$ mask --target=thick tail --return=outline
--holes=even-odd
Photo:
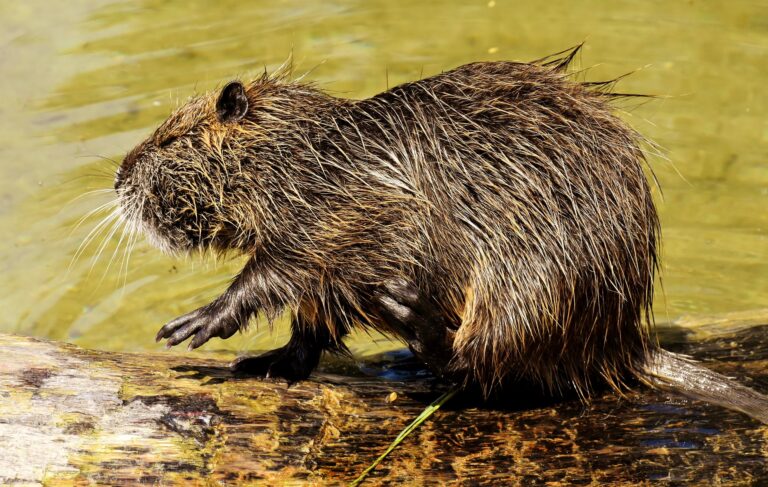
[[[680,355],[657,348],[643,367],[641,380],[656,388],[680,393],[692,398],[742,412],[764,424],[768,424],[768,396],[740,384],[731,379],[699,365],[690,359]]]

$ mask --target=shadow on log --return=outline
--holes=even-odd
[[[338,484],[352,481],[440,391],[427,379],[403,381],[353,377],[322,373],[294,386],[232,376],[223,362],[160,354],[104,353],[26,337],[0,335],[0,482],[43,483],[47,485],[86,483],[117,485],[149,483],[197,485],[224,484]],[[633,485],[639,482],[710,484],[755,483],[768,479],[768,428],[737,413],[653,391],[640,390],[623,399],[606,393],[588,405],[573,401],[518,410],[463,407],[468,402],[459,398],[426,422],[371,474],[365,485],[442,483],[546,485]],[[667,348],[693,355],[710,367],[760,391],[768,391],[768,326],[757,326],[726,337],[714,337],[698,343],[667,343]]]

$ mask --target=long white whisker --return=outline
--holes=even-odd
[[[130,233],[129,239],[126,245],[121,265],[121,269],[120,273],[123,275],[122,286],[124,288],[126,287],[128,275],[130,256],[134,246],[138,238],[138,234],[135,229],[135,225],[131,224]]]
[[[122,285],[124,288],[127,282],[128,275],[130,256],[132,252],[139,235],[138,228],[138,211],[135,206],[134,209],[126,216],[125,220],[127,223],[127,227],[129,234],[129,238],[126,244],[121,265],[121,269],[120,273],[124,272],[123,283]]]
[[[86,197],[95,195],[100,194],[111,193],[115,191],[111,188],[104,188],[100,189],[96,189],[87,191],[77,196],[66,202],[64,206],[68,206],[77,201]]]
[[[90,275],[101,256],[104,250],[120,226],[119,215],[119,210],[115,210],[112,215],[111,222],[111,228],[108,232],[108,235],[104,238],[102,242],[98,248],[97,252],[92,261],[91,266],[89,270],[88,275]]]
[[[109,214],[107,215],[89,232],[81,243],[73,256],[69,266],[69,270],[82,255],[85,250],[97,235],[101,233],[104,229],[108,227],[110,222],[112,222],[115,217],[116,210],[114,210]]]
[[[111,200],[103,204],[92,210],[91,210],[78,220],[71,231],[70,230],[69,237],[89,218],[95,214],[111,206],[116,206],[118,202],[117,200]]]
[[[122,244],[126,237],[126,228],[124,216],[122,211],[120,211],[117,220],[116,230],[121,228],[121,234],[119,239],[103,273],[102,278],[107,275],[115,259],[119,252],[121,244]],[[118,277],[119,279],[119,272]]]

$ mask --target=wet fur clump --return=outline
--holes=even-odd
[[[282,72],[246,84],[247,114],[235,121],[220,120],[214,94],[200,96],[179,109],[144,143],[127,156],[117,178],[120,196],[141,195],[141,224],[161,247],[174,253],[194,249],[238,250],[270,260],[277,299],[261,304],[272,318],[286,306],[298,313],[312,313],[339,340],[354,325],[389,330],[371,311],[370,290],[401,277],[432,297],[455,334],[451,367],[489,390],[509,379],[533,379],[553,390],[570,387],[587,394],[595,377],[618,387],[646,356],[650,347],[648,323],[657,258],[658,222],[645,172],[639,135],[612,113],[607,92],[573,80],[566,71],[567,61],[550,63],[474,63],[358,101],[335,99],[309,85],[290,81]]]
[[[166,325],[158,335],[173,345],[193,335],[193,348],[213,336],[228,337],[259,312],[272,319],[288,307],[292,312],[293,339],[270,357],[264,375],[307,376],[323,350],[345,351],[342,340],[353,327],[374,328],[413,342],[413,333],[396,325],[381,309],[377,295],[395,281],[427,298],[447,354],[411,347],[437,373],[481,386],[486,394],[518,380],[537,382],[550,392],[574,391],[585,397],[600,383],[621,390],[628,379],[653,375],[657,346],[650,333],[654,276],[658,263],[659,222],[647,177],[641,136],[613,113],[608,84],[577,82],[566,68],[578,49],[533,63],[491,62],[470,64],[360,100],[334,98],[306,83],[289,80],[284,70],[246,83],[232,82],[219,92],[201,95],[183,106],[125,158],[115,183],[124,208],[162,249],[174,253],[192,250],[239,251],[252,257],[222,298]]]

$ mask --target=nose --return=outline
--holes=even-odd
[[[114,189],[117,190],[119,189],[123,182],[122,178],[121,177],[121,169],[123,168],[118,168],[118,169],[115,176],[114,185]]]
[[[124,175],[129,174],[136,163],[138,156],[144,145],[143,143],[129,152],[123,159],[116,173],[114,185],[116,191],[123,184],[125,179]]]

